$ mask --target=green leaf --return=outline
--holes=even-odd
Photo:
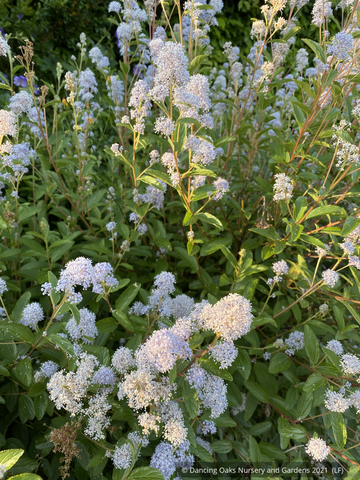
[[[10,316],[12,320],[16,323],[20,321],[22,317],[22,313],[25,307],[29,301],[31,297],[31,296],[30,292],[26,292],[20,297],[15,306]]]
[[[305,349],[309,357],[309,358],[313,365],[317,364],[319,360],[320,356],[320,349],[318,340],[316,336],[312,330],[308,325],[305,325],[304,330]]]
[[[18,324],[6,324],[0,326],[0,329],[9,331],[11,333],[22,340],[23,340],[28,343],[33,344],[34,342],[34,336],[33,332],[31,332],[30,328],[25,326],[26,325]]]
[[[24,451],[25,450],[19,449],[11,449],[9,450],[5,450],[0,452],[0,465],[5,465],[6,469],[7,470],[8,470],[14,465],[15,465],[19,458],[23,455]]]
[[[96,326],[97,328],[99,333],[109,333],[115,330],[118,326],[118,322],[114,319],[110,317],[102,319],[96,322]]]
[[[290,102],[294,113],[295,118],[300,128],[302,128],[304,124],[306,119],[303,112],[302,111],[299,107],[299,106],[294,103],[295,102]]]
[[[132,285],[128,287],[127,287],[125,291],[119,296],[115,303],[116,310],[117,309],[123,310],[126,309],[135,298],[140,290],[141,286],[138,286]]]
[[[260,422],[255,424],[250,427],[249,431],[250,435],[256,436],[260,436],[264,433],[270,430],[272,426],[272,423],[268,421],[264,421],[266,422]]]
[[[351,314],[358,323],[360,326],[360,315],[353,306],[349,303],[345,301],[340,300],[346,308]]]
[[[67,242],[63,244],[57,248],[55,248],[53,253],[51,253],[50,258],[52,263],[54,263],[58,261],[61,258],[71,249],[75,242],[71,241],[65,241]]]
[[[261,452],[259,447],[254,437],[250,435],[249,436],[249,454],[251,462],[255,464],[259,464],[261,461]]]
[[[95,192],[87,197],[86,200],[86,204],[89,211],[93,208],[97,206],[101,201],[102,199],[105,204],[106,196],[106,189],[100,189]]]
[[[313,218],[317,216],[328,215],[335,215],[345,217],[347,216],[346,211],[342,208],[338,206],[334,205],[327,205],[316,208],[309,213],[306,218],[309,219]]]
[[[234,268],[237,268],[237,262],[235,257],[225,245],[221,245],[221,247],[220,247],[222,252],[226,257],[230,263]]]
[[[342,414],[337,412],[332,412],[330,413],[332,428],[336,444],[342,449],[345,445],[347,440],[347,432],[344,418]]]
[[[248,380],[251,370],[251,361],[248,353],[245,349],[241,348],[238,349],[238,354],[235,360],[235,364],[238,370],[245,380]]]
[[[80,321],[80,313],[76,305],[70,303],[69,306],[70,309],[72,313],[76,323],[78,325]]]
[[[213,463],[214,459],[210,453],[202,446],[198,444],[195,445],[191,444],[190,447],[190,452],[192,453],[202,460],[206,462]]]
[[[296,26],[287,31],[286,33],[283,37],[284,41],[286,41],[290,39],[292,37],[298,32],[302,29],[301,28],[300,26]]]
[[[197,68],[199,68],[202,63],[208,58],[208,55],[198,55],[190,62],[189,66],[189,70],[190,74],[193,74]]]
[[[10,376],[10,373],[4,366],[0,365],[0,375],[3,376]]]
[[[312,373],[308,378],[303,388],[304,392],[312,392],[319,389],[320,388],[325,385],[326,385],[326,381],[324,377],[320,374],[318,373]]]
[[[23,473],[21,474],[12,476],[7,480],[42,480],[42,477],[32,473]]]
[[[211,446],[212,450],[218,453],[228,453],[233,450],[233,448],[231,442],[227,440],[217,440],[212,443],[211,442]]]
[[[290,233],[291,233],[290,237],[291,241],[295,242],[295,241],[299,239],[302,232],[305,226],[292,223],[290,225]]]
[[[355,228],[359,226],[360,222],[360,218],[351,217],[351,216],[347,218],[345,222],[341,232],[341,236],[344,237],[348,236]]]
[[[24,244],[32,250],[45,256],[46,256],[46,250],[37,242],[25,236],[24,236],[19,239],[20,243]]]
[[[183,396],[186,408],[189,414],[191,419],[195,418],[198,413],[198,404],[199,402],[197,393],[195,388],[192,388],[187,380],[184,380],[183,387]]]
[[[296,414],[298,419],[302,419],[306,418],[310,411],[312,406],[313,397],[313,393],[308,391],[309,392],[304,391],[301,396],[300,399],[299,403],[297,407],[297,414]]]
[[[53,343],[59,347],[71,356],[74,356],[74,350],[73,346],[70,341],[58,335],[54,334],[50,334],[45,338],[47,338]]]
[[[34,398],[34,407],[35,415],[38,420],[41,420],[45,414],[48,403],[48,397],[46,393],[43,393],[43,394]]]
[[[320,59],[324,64],[326,63],[326,59],[324,49],[316,42],[312,40],[303,38],[302,41],[306,43],[313,51],[318,59]]]
[[[26,423],[28,420],[32,420],[35,418],[35,414],[34,403],[32,399],[26,395],[20,395],[19,398],[19,413],[20,419],[22,423]]]
[[[192,212],[188,211],[185,215],[183,221],[183,225],[185,226],[189,226],[195,223],[197,219],[197,218]]]
[[[46,387],[44,383],[34,383],[30,388],[28,394],[30,397],[34,397],[42,395],[46,390]]]
[[[220,365],[208,359],[201,358],[199,361],[200,363],[202,368],[203,368],[210,373],[214,375],[229,381],[232,381],[233,379],[232,375],[227,371],[219,368]]]
[[[237,423],[230,417],[227,415],[221,415],[213,420],[216,426],[223,427],[236,427]]]
[[[176,123],[179,124],[188,124],[192,125],[193,124],[197,126],[199,128],[201,128],[201,124],[197,119],[189,117],[182,117],[184,118],[179,118]]]
[[[32,366],[30,358],[26,358],[18,362],[12,370],[12,374],[14,374],[17,379],[23,384],[28,387],[31,384],[33,372]]]
[[[291,361],[287,355],[281,352],[277,353],[271,357],[269,367],[269,373],[274,374],[287,370],[290,366],[291,365]]]
[[[138,177],[139,182],[140,181],[153,186],[158,189],[162,191],[164,191],[164,187],[163,186],[157,179],[153,177],[148,175],[145,175],[143,176]]]
[[[285,437],[290,438],[297,441],[304,441],[307,439],[306,430],[303,426],[299,425],[291,425],[281,429],[281,435]]]
[[[217,219],[214,215],[207,213],[199,213],[195,216],[199,219],[204,223],[207,223],[215,226],[221,230],[223,230],[224,227],[223,226],[219,219]]]
[[[117,322],[121,325],[126,329],[132,332],[134,331],[134,327],[132,323],[125,313],[120,310],[113,310],[112,313],[113,317],[117,320]]]
[[[269,395],[267,391],[259,384],[252,380],[245,380],[245,383],[244,381],[245,386],[260,402],[264,403],[268,403],[269,399]]]
[[[140,467],[133,470],[128,478],[128,480],[164,480],[164,477],[161,472],[157,469],[156,469],[149,467]]]
[[[20,223],[29,218],[35,216],[35,214],[42,210],[43,206],[43,204],[42,203],[38,204],[39,205],[29,207],[25,206],[20,207],[19,210],[19,221]]]

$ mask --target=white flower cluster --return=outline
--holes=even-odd
[[[273,188],[274,190],[274,200],[277,201],[283,200],[288,201],[290,200],[292,196],[293,186],[291,182],[291,179],[284,174],[285,173],[275,174],[275,183]]]
[[[326,445],[325,441],[319,438],[312,438],[307,442],[305,450],[307,454],[313,458],[313,460],[321,462],[322,461],[326,459],[330,452],[330,447]]]
[[[71,416],[80,415],[86,418],[87,426],[84,432],[95,440],[105,439],[104,429],[110,425],[110,421],[106,414],[111,409],[111,405],[107,402],[107,396],[113,388],[100,390],[94,395],[89,395],[88,391],[93,385],[98,384],[106,385],[115,383],[115,375],[111,375],[107,367],[101,367],[96,371],[99,365],[98,360],[92,355],[82,352],[76,361],[76,372],[66,372],[63,370],[53,373],[47,385],[49,393],[50,399],[54,402],[57,409],[63,408],[70,413]]]

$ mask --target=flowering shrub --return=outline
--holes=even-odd
[[[295,39],[300,33],[297,17],[307,0],[268,0],[250,29],[253,46],[247,55],[228,42],[224,46],[224,64],[211,65],[209,32],[223,6],[222,0],[174,2],[172,10],[164,2],[125,0],[108,4],[109,19],[116,24],[119,65],[82,33],[69,72],[58,62],[53,84],[41,82],[33,62],[33,44],[27,39],[17,57],[11,48],[12,38],[0,36],[0,55],[9,61],[11,77],[1,75],[0,146],[0,228],[3,241],[0,247],[1,429],[0,475],[27,473],[20,479],[52,478],[185,480],[194,468],[242,465],[246,471],[266,465],[268,477],[286,466],[309,464],[308,478],[322,477],[334,464],[348,478],[357,478],[360,465],[357,418],[360,411],[358,341],[360,277],[359,152],[358,49],[358,3],[348,0],[335,6],[330,1],[315,0],[309,22],[318,28],[318,41],[303,37],[303,47],[295,50]],[[334,21],[339,30],[332,37],[326,29]],[[215,478],[224,478],[221,468]]]

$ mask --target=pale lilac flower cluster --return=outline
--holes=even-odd
[[[136,363],[131,350],[126,347],[121,346],[117,349],[114,354],[112,358],[112,365],[117,372],[122,375],[128,372],[131,368],[135,366]]]
[[[6,281],[1,278],[0,279],[0,296],[1,296],[6,292],[4,291],[8,291],[8,288],[6,284]]]
[[[112,457],[113,465],[114,463],[115,468],[120,469],[126,469],[130,467],[132,458],[130,445],[127,443],[120,447],[116,446],[115,451]]]
[[[10,98],[9,107],[9,108],[13,113],[17,115],[21,115],[23,113],[28,113],[33,105],[33,100],[31,95],[27,92],[23,90],[18,93],[17,93]]]
[[[170,118],[163,116],[158,118],[157,118],[155,122],[155,129],[154,129],[156,133],[164,135],[165,137],[169,137],[174,133],[175,129],[175,125],[174,121]]]
[[[113,101],[116,106],[114,110],[116,114],[122,111],[120,107],[122,104],[124,96],[124,83],[116,76],[112,75],[107,78],[107,83],[108,97]],[[124,123],[126,122],[121,122]]]
[[[332,340],[331,340],[327,343],[326,348],[327,348],[334,352],[336,355],[341,356],[343,353],[344,352],[343,347],[340,341],[334,339]]]
[[[316,253],[319,257],[323,257],[327,255],[327,254],[330,250],[330,246],[328,244],[324,244],[324,249],[320,247],[316,247],[315,251]]]
[[[211,418],[217,418],[225,411],[228,405],[227,398],[226,399],[227,388],[223,379],[205,371],[201,371],[201,367],[192,367],[186,374],[186,377],[192,387],[196,389],[199,399],[203,407],[211,410]],[[194,368],[197,370],[194,378],[193,370]]]
[[[232,341],[226,341],[220,342],[215,344],[210,350],[210,354],[212,358],[216,361],[220,363],[220,369],[227,368],[232,365],[238,354],[238,350],[237,349]]]
[[[149,87],[144,80],[138,80],[134,85],[132,89],[129,103],[129,107],[132,107],[130,111],[131,118],[135,120],[134,131],[138,133],[143,134],[145,130],[145,118],[151,114],[151,102],[148,95],[149,91]]]
[[[28,168],[31,164],[32,159],[34,159],[36,154],[35,150],[32,149],[29,142],[22,142],[24,143],[13,145],[10,154],[3,157],[3,166],[11,169],[16,179],[20,178],[26,173],[28,173]]]
[[[59,365],[56,363],[50,360],[48,360],[41,364],[40,368],[36,373],[35,371],[34,378],[35,382],[40,382],[44,379],[47,378],[51,378],[59,369]]]
[[[323,0],[315,0],[315,1],[312,12],[312,17],[313,15],[312,21],[316,26],[320,27],[325,21],[329,19],[329,18],[333,13],[333,11],[331,7],[331,1]]]
[[[222,178],[218,178],[214,183],[214,187],[216,188],[216,192],[213,198],[215,201],[219,201],[224,195],[225,193],[229,191],[230,187],[229,182]]]
[[[328,53],[334,56],[337,61],[342,61],[350,59],[350,54],[354,46],[354,39],[352,35],[342,31],[335,35],[331,44],[328,48]]]
[[[89,52],[89,56],[92,61],[99,69],[104,69],[104,71],[107,71],[107,67],[110,65],[108,57],[104,56],[99,48],[100,47],[93,47]]]
[[[164,189],[162,190],[150,185],[146,189],[146,194],[139,194],[136,189],[133,190],[134,198],[134,202],[137,202],[137,198],[140,203],[149,203],[159,210],[162,210],[166,191],[168,186],[160,180],[158,180]]]
[[[349,266],[353,266],[359,270],[360,270],[360,258],[357,256],[349,256]]]
[[[79,82],[79,88],[80,86],[79,95],[81,99],[85,102],[89,102],[94,96],[97,91],[97,82],[94,73],[88,68],[80,73]]]
[[[360,358],[357,356],[353,354],[344,354],[341,358],[340,362],[341,362],[342,369],[345,375],[355,375],[359,373],[360,373]]]
[[[5,56],[11,51],[10,47],[7,42],[6,38],[3,37],[1,33],[0,34],[0,56]]]
[[[95,338],[99,334],[95,323],[96,321],[96,315],[86,308],[79,309],[80,316],[80,320],[77,325],[75,318],[72,316],[66,325],[66,329],[71,339],[76,342],[80,340],[85,344],[89,344],[93,343]]]
[[[286,354],[290,356],[294,355],[295,351],[302,349],[305,345],[304,337],[304,333],[299,331],[295,331],[290,333],[288,338],[286,341],[287,346],[291,348],[285,351]]]
[[[82,286],[84,290],[88,289],[92,284],[94,293],[101,294],[105,292],[104,287],[115,287],[119,284],[117,280],[113,275],[113,271],[111,265],[108,263],[99,263],[93,266],[91,260],[79,256],[76,260],[71,260],[61,272],[59,280],[56,289],[57,292],[62,292],[67,293],[67,299],[72,303],[79,303],[82,299],[81,293],[75,291],[75,286]]]
[[[340,278],[338,273],[330,269],[328,269],[323,272],[322,273],[322,277],[325,285],[330,286],[328,287],[334,288],[339,279]]]
[[[29,327],[33,330],[36,330],[38,323],[44,320],[44,312],[40,304],[36,302],[34,302],[27,305],[22,312],[22,316],[19,322],[21,324]]]

